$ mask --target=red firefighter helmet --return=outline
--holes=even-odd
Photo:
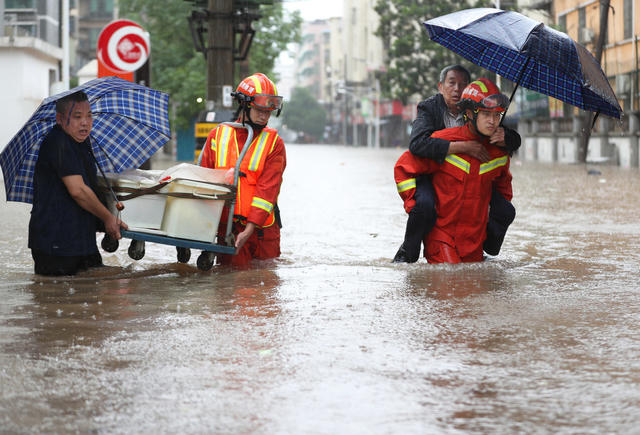
[[[254,106],[262,110],[267,110],[271,111],[276,110],[280,111],[282,107],[282,97],[278,96],[277,90],[275,84],[265,75],[261,73],[256,73],[242,80],[237,87],[236,92],[231,94],[240,102],[241,105]]]
[[[464,110],[466,109],[492,111],[505,112],[509,105],[509,99],[505,95],[501,93],[497,86],[490,80],[486,78],[479,78],[471,83],[464,89],[459,102],[457,103],[460,108]]]

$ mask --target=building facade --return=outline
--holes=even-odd
[[[610,0],[606,21],[606,32],[602,49],[602,67],[624,111],[621,122],[601,116],[592,131],[588,146],[587,162],[605,162],[627,167],[639,167],[638,136],[640,132],[639,54],[640,50],[640,4],[635,0]],[[525,138],[522,154],[525,159],[577,163],[579,139],[582,133],[582,119],[586,113],[571,106],[550,100],[549,113],[542,117],[520,119],[519,128]],[[595,54],[601,20],[599,0],[553,0],[550,10],[554,25],[588,50]]]
[[[118,16],[117,0],[75,0],[75,7],[73,7],[71,13],[75,18],[76,26],[72,28],[72,32],[73,38],[76,42],[75,50],[71,50],[75,53],[75,57],[71,63],[73,76],[90,62],[96,59],[97,42],[99,35],[103,28]]]
[[[315,98],[322,104],[327,100],[327,85],[328,79],[327,68],[329,64],[330,40],[329,23],[325,20],[316,20],[311,22],[304,22],[302,26],[302,41],[299,47],[296,59],[296,80],[297,86],[307,88]]]
[[[35,0],[0,0],[0,93],[4,109],[0,118],[0,147],[4,147],[19,130],[43,99],[60,90],[61,72],[61,63],[63,59],[63,51],[61,47],[61,2],[54,0],[41,1]]]
[[[638,111],[638,71],[638,43],[640,32],[640,4],[633,0],[610,0],[610,6],[607,19],[607,32],[603,49],[602,62],[603,68],[614,90],[620,101],[621,107],[626,111]],[[555,21],[562,31],[594,53],[597,39],[600,29],[600,2],[596,0],[554,0],[554,11]]]

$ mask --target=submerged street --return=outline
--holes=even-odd
[[[403,238],[406,216],[393,179],[393,165],[404,149],[372,149],[335,146],[288,145],[288,163],[279,202],[283,221],[281,258],[238,271],[217,266],[206,273],[195,268],[196,251],[188,264],[176,263],[175,247],[147,243],[145,258],[136,262],[127,256],[128,240],[122,240],[116,254],[102,253],[108,267],[64,279],[35,276],[27,236],[30,206],[3,200],[0,206],[3,230],[0,240],[0,432],[7,433],[383,433],[635,433],[640,425],[640,355],[638,287],[640,280],[640,171],[607,166],[557,165],[512,160],[514,203],[517,213],[500,255],[483,263],[462,265],[397,264],[390,263]],[[599,169],[600,175],[588,175],[587,169]]]

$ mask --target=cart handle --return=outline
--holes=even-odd
[[[212,200],[223,199],[218,196],[219,195],[212,194],[214,195],[203,194],[195,192],[192,192],[192,195],[197,198],[208,199]]]
[[[247,130],[247,138],[238,157],[235,167],[234,174],[233,186],[237,188],[238,184],[239,170],[241,163],[251,144],[253,139],[253,131],[252,127],[243,123],[235,122],[224,122],[223,124],[236,128],[243,128]],[[230,201],[227,225],[226,230],[225,241],[230,242],[234,240],[232,236],[233,222],[233,212],[237,199],[237,195],[234,195],[233,199]],[[201,166],[202,157],[204,149],[199,156],[197,164]]]

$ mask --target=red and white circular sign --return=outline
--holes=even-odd
[[[97,55],[99,60],[110,69],[118,73],[132,72],[137,70],[147,61],[150,51],[150,43],[149,34],[139,25],[133,21],[121,19],[109,23],[101,32],[98,38],[97,49]]]

